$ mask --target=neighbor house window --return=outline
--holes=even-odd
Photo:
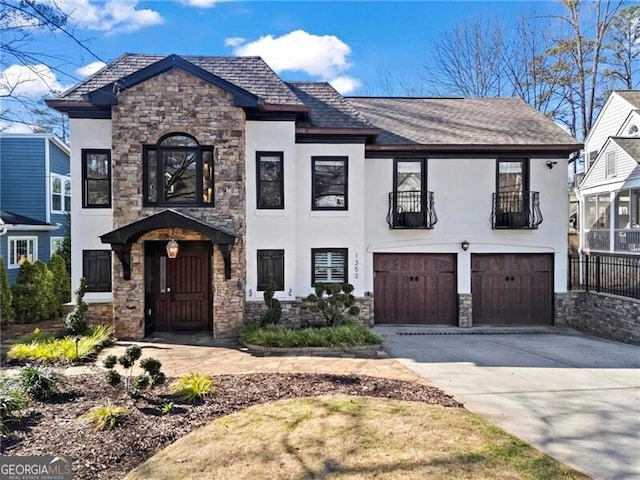
[[[319,283],[348,283],[347,272],[347,254],[348,250],[345,248],[338,248],[334,249],[312,249],[312,285]]]
[[[55,254],[60,252],[62,248],[64,240],[64,237],[50,237],[50,257],[54,255]]]
[[[283,152],[257,152],[256,156],[257,162],[257,170],[256,174],[257,182],[257,209],[284,209],[284,188],[283,165]]]
[[[606,166],[605,164],[606,172],[606,176],[608,177],[612,177],[616,175],[616,152],[609,152],[606,156]]]
[[[86,280],[88,292],[111,292],[112,287],[111,278],[111,250],[83,250],[83,276]]]
[[[587,160],[585,168],[585,171],[589,169],[590,167],[595,161],[598,155],[598,150],[594,150],[594,151],[589,152],[587,156]]]
[[[82,194],[83,202],[82,204],[83,208],[111,208],[111,154],[110,150],[82,150],[82,170],[83,190]]]
[[[62,213],[70,211],[71,183],[67,176],[55,175],[51,175],[51,210],[55,213]]]
[[[257,290],[262,291],[266,290],[270,284],[274,284],[276,290],[284,290],[284,250],[257,250]]]
[[[214,198],[213,191],[213,147],[202,146],[191,136],[184,134],[172,134],[162,138],[157,145],[149,145],[144,147],[144,205],[199,206],[212,206]]]
[[[8,237],[8,268],[19,268],[27,259],[31,264],[37,260],[37,237]]]
[[[312,157],[312,210],[348,210],[348,157]]]

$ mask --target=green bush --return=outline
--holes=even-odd
[[[70,278],[67,272],[65,262],[63,258],[60,254],[56,253],[51,258],[48,267],[53,276],[53,292],[55,300],[55,315],[58,317],[62,316],[63,312],[63,305],[71,300],[71,291]]]
[[[12,294],[5,263],[1,255],[0,257],[0,325],[5,326],[12,324],[14,320],[14,314],[12,306]]]
[[[26,259],[20,267],[17,279],[13,286],[12,293],[13,298],[12,303],[14,310],[15,321],[18,323],[30,323],[37,322],[41,317],[43,310],[37,283],[38,271],[37,267]]]
[[[261,320],[261,326],[270,325],[275,325],[280,321],[282,308],[280,303],[278,299],[274,298],[275,293],[276,289],[276,285],[272,282],[271,282],[265,291],[263,295],[265,303],[267,307],[267,312],[263,316]]]
[[[153,388],[164,383],[166,379],[165,374],[160,371],[161,367],[161,363],[157,360],[152,358],[145,358],[141,360],[139,364],[144,373],[134,376],[133,373],[135,362],[139,360],[142,354],[141,348],[136,345],[131,345],[126,348],[124,355],[117,357],[114,355],[109,355],[103,359],[103,366],[107,369],[105,373],[105,378],[108,384],[115,387],[123,382],[126,391],[133,396],[140,395],[146,388]],[[125,371],[124,377],[114,369],[119,364]]]
[[[317,283],[314,287],[315,289],[315,294],[310,294],[306,300],[306,307],[313,312],[320,312],[325,320],[328,326],[333,326],[343,321],[348,317],[354,317],[360,314],[360,310],[356,303],[355,297],[352,293],[354,289],[352,284]]]
[[[26,407],[27,403],[27,397],[16,388],[15,383],[12,379],[4,378],[0,378],[0,435],[2,436],[7,435],[10,431],[10,423],[15,421],[18,412]]]
[[[11,347],[7,353],[7,360],[26,361],[33,361],[51,364],[89,359],[106,345],[111,342],[113,334],[113,328],[100,325],[92,327],[86,335],[79,337],[77,344],[77,356],[75,337],[71,336],[67,336],[63,338],[49,338],[42,341],[34,340],[29,343],[16,343]]]
[[[39,298],[41,303],[40,314],[40,320],[48,320],[56,316],[58,308],[54,290],[54,281],[53,274],[44,262],[37,260],[34,264],[37,271],[36,278],[36,282],[39,294]]]
[[[22,336],[18,339],[17,343],[29,344],[35,342],[40,343],[46,342],[60,337],[57,334],[49,331],[43,331],[36,327],[33,331]]]
[[[47,400],[58,395],[62,390],[63,383],[63,378],[61,374],[50,368],[27,365],[21,369],[16,379],[16,384],[19,390],[32,399],[42,401]]]
[[[99,406],[80,416],[80,420],[90,424],[97,430],[111,430],[117,425],[121,423],[128,414],[128,410],[126,408],[109,404]]]
[[[86,279],[81,276],[79,285],[75,293],[75,303],[74,310],[67,315],[64,322],[67,332],[72,335],[80,335],[84,334],[87,328],[87,322],[86,317],[88,309],[88,306],[84,300],[84,296],[86,292],[87,286]]]
[[[353,322],[344,322],[343,324],[331,327],[313,328],[306,328],[295,330],[275,326],[259,327],[254,324],[247,324],[242,326],[239,332],[240,338],[243,342],[264,347],[293,348],[316,347],[343,348],[372,345],[380,345],[381,338],[367,327]]]
[[[177,379],[170,385],[170,391],[179,398],[184,401],[194,402],[197,400],[201,400],[208,395],[213,392],[213,382],[211,378],[197,373],[191,373]]]

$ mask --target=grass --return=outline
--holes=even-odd
[[[474,479],[586,479],[589,478],[537,450],[472,413],[462,409],[452,409],[416,402],[405,402],[361,397],[327,396],[282,401],[252,407],[232,415],[220,418],[182,438],[157,454],[128,474],[125,480],[140,480],[150,478],[161,480],[189,478],[208,479],[299,478],[366,479],[373,478],[419,480],[427,478],[437,480]]]
[[[10,348],[7,354],[7,360],[39,362],[49,364],[89,359],[111,341],[113,333],[113,328],[99,325],[91,328],[89,334],[80,337],[77,347],[77,356],[76,352],[76,343],[73,336],[58,338],[45,336],[41,338],[32,339],[28,342],[19,341]]]
[[[123,421],[123,419],[127,416],[128,412],[127,408],[109,404],[101,405],[80,416],[79,419],[91,425],[98,430],[110,430]]]
[[[309,347],[323,347],[344,348],[360,346],[377,345],[381,343],[381,338],[367,327],[351,322],[332,327],[312,328],[306,328],[294,330],[276,326],[260,327],[254,324],[247,324],[242,326],[239,331],[240,339],[246,343],[264,347],[294,348]]]
[[[195,402],[197,400],[201,400],[208,395],[212,393],[214,389],[212,378],[196,373],[191,373],[187,375],[179,378],[172,382],[169,388],[172,394],[176,395],[183,401]]]

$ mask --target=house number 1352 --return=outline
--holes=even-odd
[[[359,264],[358,255],[356,252],[354,255],[354,279],[358,279],[359,277]]]

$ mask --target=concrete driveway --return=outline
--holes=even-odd
[[[446,330],[435,328],[386,327],[374,327],[383,338],[385,348],[390,355],[463,403],[470,410],[483,416],[548,454],[596,479],[609,480],[623,480],[640,479],[640,347],[597,339],[569,331],[549,329],[533,334],[488,334],[486,329],[478,334],[443,334]],[[449,329],[453,333],[460,333],[461,329]]]

